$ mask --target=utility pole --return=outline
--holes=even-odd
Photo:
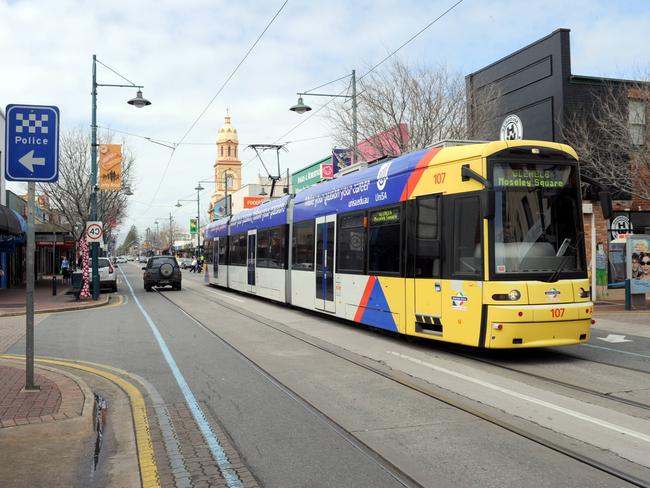
[[[171,212],[169,214],[169,218],[170,238],[170,255],[174,255],[174,246],[173,225],[173,218]]]

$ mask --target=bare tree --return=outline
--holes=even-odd
[[[38,190],[47,196],[52,207],[61,212],[70,225],[70,230],[77,241],[82,237],[86,221],[90,220],[91,173],[90,152],[90,135],[87,130],[79,129],[63,130],[60,137],[59,154],[59,181],[55,183],[38,183]],[[103,222],[106,236],[110,238],[112,232],[123,218],[127,208],[127,198],[123,191],[98,191],[98,214]],[[122,178],[123,186],[131,186],[135,158],[127,147],[123,145]],[[109,143],[113,137],[110,133],[100,134],[101,143]]]
[[[422,66],[410,67],[396,57],[385,70],[373,72],[359,80],[357,91],[358,113],[358,141],[366,140],[380,153],[393,156],[421,148],[443,139],[468,139],[471,134],[482,134],[485,130],[479,130],[495,117],[497,97],[484,92],[481,97],[472,97],[476,115],[472,122],[472,127],[468,127],[467,106],[468,98],[464,79],[460,73],[452,72],[445,66],[430,67]],[[333,125],[336,143],[345,147],[352,147],[352,114],[349,102],[335,103],[329,111],[328,117]],[[406,132],[392,129],[406,123]],[[389,131],[381,139],[372,137],[385,131]]]
[[[590,92],[591,103],[583,104],[568,114],[562,126],[562,136],[567,143],[574,147],[580,157],[582,173],[615,190],[644,199],[650,199],[650,135],[648,123],[648,105],[650,101],[650,82],[633,82],[605,81]]]

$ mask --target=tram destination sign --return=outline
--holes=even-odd
[[[519,188],[561,188],[566,186],[571,171],[571,167],[553,165],[518,167],[507,164],[495,165],[493,174],[494,186],[498,188],[510,187]]]

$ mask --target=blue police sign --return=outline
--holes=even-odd
[[[11,104],[6,107],[5,156],[5,178],[10,181],[32,181],[53,182],[58,180],[59,134],[59,122],[60,116],[58,107],[52,106],[39,106]]]

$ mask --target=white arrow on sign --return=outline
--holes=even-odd
[[[613,343],[615,343],[632,342],[632,340],[625,339],[625,335],[622,335],[610,334],[606,337],[598,337],[598,339],[608,342]]]
[[[31,172],[35,171],[34,170],[34,166],[45,166],[45,158],[34,157],[34,150],[32,150],[26,154],[19,159],[19,162],[24,166]]]

